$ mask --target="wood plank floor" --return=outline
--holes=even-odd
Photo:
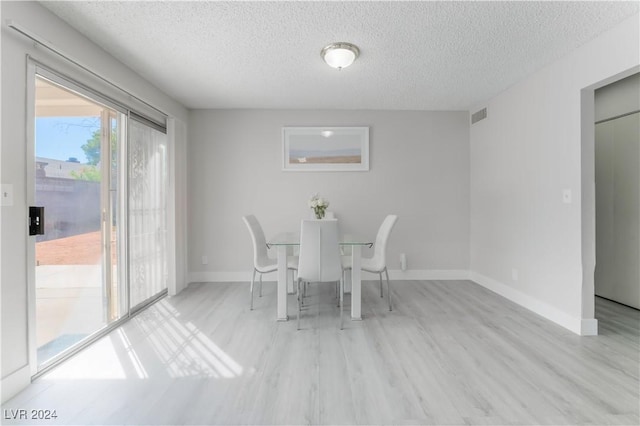
[[[3,424],[201,424],[417,424],[424,425],[639,424],[640,312],[597,297],[596,309],[601,333],[596,337],[580,337],[468,281],[401,281],[393,283],[394,311],[389,313],[375,283],[363,284],[363,322],[346,321],[344,331],[338,329],[338,312],[330,286],[312,285],[300,332],[294,321],[275,322],[275,283],[266,283],[263,298],[256,297],[254,312],[248,309],[248,284],[193,284],[180,295],[162,300],[66,363],[42,377],[3,406]],[[56,409],[56,420],[6,420],[8,410]],[[295,298],[290,296],[290,312],[294,312]]]

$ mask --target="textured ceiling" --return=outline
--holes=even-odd
[[[640,2],[402,2],[203,2],[114,2],[110,1],[74,2],[42,2],[42,4],[121,61],[188,108],[251,108],[465,110],[495,95],[516,82],[638,12]],[[361,57],[350,67],[339,72],[327,66],[318,55],[324,45],[337,41],[352,42],[360,47]]]

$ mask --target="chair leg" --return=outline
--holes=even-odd
[[[342,279],[339,284],[340,288],[339,304],[340,308],[340,330],[343,330],[343,315],[344,303],[343,299],[344,293],[344,279]]]
[[[251,296],[250,305],[250,310],[253,310],[253,293],[255,278],[256,271],[254,268],[253,272],[251,284],[250,289],[250,298]]]
[[[259,293],[259,297],[262,297],[262,289],[263,283],[262,274],[260,274],[260,280]]]
[[[389,311],[392,311],[391,297],[390,286],[389,277],[388,272],[386,266],[384,270],[384,271],[386,275],[387,285],[387,290],[389,307]]]
[[[302,297],[300,285],[300,281],[298,278],[297,282],[298,300],[297,325],[297,330],[300,330],[300,321],[301,303],[301,299]]]
[[[382,299],[383,295],[383,285],[382,276],[382,272],[380,272],[379,275],[379,280],[380,296]]]

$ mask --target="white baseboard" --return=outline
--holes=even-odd
[[[582,319],[581,324],[581,330],[580,335],[585,336],[594,336],[598,335],[598,320],[596,319]]]
[[[546,303],[519,291],[498,281],[473,271],[470,271],[470,279],[476,283],[513,302],[555,323],[579,335],[597,335],[597,320],[593,319],[583,319],[578,317],[574,317]]]
[[[408,270],[404,271],[400,270],[389,270],[389,277],[393,280],[470,280],[469,270]],[[366,273],[363,273],[363,278],[369,280],[378,279],[377,274]]]
[[[469,270],[409,270],[405,271],[399,270],[389,270],[389,277],[393,280],[470,280]],[[231,272],[221,271],[219,272],[191,272],[189,275],[189,283],[200,282],[250,282],[252,272]],[[362,277],[363,280],[378,280],[378,274],[363,272]],[[277,277],[275,272],[263,275],[263,281],[276,281]]]
[[[0,389],[1,395],[0,399],[3,404],[28,386],[31,382],[31,374],[29,365],[27,365],[1,379]]]
[[[406,280],[470,280],[519,305],[579,335],[585,336],[596,335],[598,327],[596,319],[584,319],[574,317],[544,302],[493,279],[473,271],[463,270],[409,270],[405,271],[397,270],[389,270],[390,279],[399,281]],[[251,272],[222,272],[190,272],[189,277],[189,283],[202,282],[249,282],[251,278]],[[379,275],[363,272],[362,280],[377,280]],[[263,275],[263,281],[277,281],[276,272]]]

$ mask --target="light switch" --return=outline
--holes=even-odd
[[[13,185],[11,184],[2,184],[1,187],[0,196],[1,202],[1,206],[13,206],[14,201],[13,200],[14,192]]]
[[[569,189],[564,189],[562,193],[562,195],[563,203],[567,204],[571,204],[572,202],[572,191]]]

